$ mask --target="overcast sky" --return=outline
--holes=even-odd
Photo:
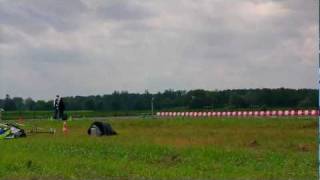
[[[130,92],[144,92],[145,88],[152,92],[156,92],[171,88],[185,90],[202,88],[207,90],[242,88],[276,88],[280,87],[297,88],[316,88],[317,75],[318,21],[317,0],[151,0],[89,0],[66,0],[60,1],[50,0],[0,0],[0,97],[10,94],[11,96],[30,97],[37,99],[51,99],[58,93],[65,96],[107,94],[117,90],[126,90]]]

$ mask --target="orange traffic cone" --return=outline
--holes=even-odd
[[[67,125],[66,121],[64,121],[62,130],[65,135],[68,131]]]

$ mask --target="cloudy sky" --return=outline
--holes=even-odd
[[[64,96],[105,94],[118,90],[126,90],[130,92],[143,92],[146,88],[151,92],[162,91],[169,88],[187,90],[201,88],[208,90],[238,88],[276,88],[280,87],[297,88],[316,88],[318,35],[318,6],[316,0],[154,0],[66,0],[62,1],[48,0],[0,0],[0,97],[4,97],[8,92],[11,96],[30,97],[37,99],[50,99],[58,93]]]

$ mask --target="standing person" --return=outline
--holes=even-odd
[[[56,97],[53,103],[54,109],[54,119],[58,119],[60,115],[59,114],[59,103],[60,99],[59,95],[56,95]]]
[[[59,118],[63,120],[66,120],[66,117],[64,115],[65,105],[62,98],[61,97],[58,104],[59,112]]]

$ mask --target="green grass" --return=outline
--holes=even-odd
[[[78,118],[99,117],[106,117],[115,116],[113,117],[120,116],[144,116],[151,113],[149,112],[151,111],[93,111],[85,110],[83,111],[65,111],[65,112],[69,117],[71,116],[74,118]],[[50,119],[53,115],[53,111],[6,111],[2,112],[2,119],[5,120],[16,120],[20,118],[27,119]]]
[[[55,127],[58,131],[56,135],[42,134],[34,134],[24,138],[12,140],[0,141],[0,179],[102,179],[110,177],[116,177],[120,179],[136,178],[159,179],[274,179],[316,179],[316,118],[264,118],[186,119],[174,119],[114,120],[107,120],[120,135],[109,137],[88,137],[86,132],[91,120],[81,120],[68,122],[69,132],[65,136],[61,131],[62,123],[54,121],[27,121],[27,125],[37,126],[46,128]]]

